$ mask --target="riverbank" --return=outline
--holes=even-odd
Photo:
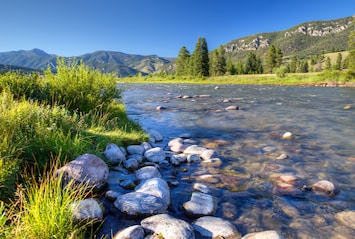
[[[281,85],[304,86],[316,86],[339,87],[355,87],[355,77],[349,72],[343,72],[335,71],[333,72],[311,73],[302,73],[286,74],[282,77],[275,74],[264,74],[242,75],[236,75],[212,77],[202,77],[180,76],[171,75],[161,76],[157,75],[139,76],[119,78],[118,82],[135,83],[150,83],[173,84],[236,84],[247,85],[251,84],[258,85]]]

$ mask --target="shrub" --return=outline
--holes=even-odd
[[[64,59],[57,59],[57,73],[53,74],[49,69],[45,71],[45,79],[46,83],[49,87],[49,96],[48,101],[53,104],[65,105],[69,110],[87,113],[91,110],[102,104],[107,105],[115,98],[120,98],[120,93],[116,85],[116,79],[113,75],[103,74],[98,71],[91,70],[81,62],[79,63],[75,60],[71,63],[65,63]]]

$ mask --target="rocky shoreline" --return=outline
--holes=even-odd
[[[280,231],[272,230],[261,231],[242,235],[231,222],[225,219],[214,216],[218,207],[218,200],[211,191],[208,185],[197,182],[192,184],[192,192],[189,201],[184,202],[179,206],[181,218],[173,217],[170,212],[175,209],[171,208],[172,201],[176,199],[170,190],[180,184],[179,180],[170,172],[166,175],[166,169],[174,168],[182,171],[186,170],[183,164],[207,164],[219,167],[222,162],[217,151],[199,146],[186,135],[170,140],[168,145],[161,144],[163,138],[159,132],[153,130],[149,131],[150,143],[144,142],[139,145],[131,145],[126,148],[120,147],[114,144],[109,144],[103,154],[105,161],[96,155],[84,154],[58,170],[57,174],[63,174],[64,183],[73,180],[79,183],[87,183],[102,193],[103,197],[94,199],[90,198],[73,204],[73,218],[78,221],[93,219],[100,222],[104,221],[101,236],[116,239],[137,238],[135,239],[182,238],[190,239],[199,238],[242,238],[246,239],[259,238],[279,239],[284,237]],[[325,180],[321,180],[310,186],[301,185],[300,180],[295,176],[284,174],[274,175],[275,185],[274,190],[277,195],[297,196],[312,191],[331,197],[339,193],[340,189],[330,182]],[[344,211],[335,216],[341,223],[355,225],[355,211]],[[123,221],[119,231],[113,231],[108,218],[117,218],[118,213]],[[282,137],[286,140],[292,139],[292,133],[286,132]],[[282,156],[287,158],[287,154]],[[112,226],[117,228],[117,224]]]

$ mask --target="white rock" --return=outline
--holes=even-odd
[[[102,221],[103,219],[103,210],[96,199],[90,198],[91,199],[86,199],[75,202],[71,205],[72,216],[75,221],[93,220]]]
[[[208,150],[206,148],[195,145],[192,145],[188,147],[184,150],[185,155],[186,154],[194,154],[201,155],[204,151]]]
[[[158,215],[152,216],[141,221],[141,225],[146,231],[150,231],[162,238],[169,239],[194,239],[195,237],[194,231],[191,225],[184,221],[179,219],[174,218],[167,214],[162,214]],[[158,237],[153,237],[156,238]]]
[[[153,195],[160,198],[168,205],[170,205],[170,190],[168,185],[166,181],[160,178],[153,178],[144,181],[138,185],[135,189],[136,192],[138,192]]]
[[[198,192],[193,192],[190,201],[187,202],[183,204],[183,207],[188,215],[194,217],[205,216],[210,215],[214,215],[216,211],[217,207],[217,199],[211,195]]]
[[[204,160],[209,160],[213,158],[217,158],[218,157],[218,153],[214,150],[208,149],[206,150],[205,150],[201,153],[200,157]]]
[[[159,163],[165,160],[166,159],[166,155],[163,149],[158,147],[157,147],[149,150],[145,151],[144,156],[148,161],[155,163]]]
[[[193,188],[195,191],[207,194],[208,193],[210,193],[210,189],[205,185],[200,183],[194,183]]]
[[[246,234],[246,235],[241,238],[243,239],[284,239],[284,237],[276,231],[272,230],[267,230],[269,231],[265,231],[259,232]]]
[[[292,139],[293,135],[291,132],[285,132],[282,137],[284,139]]]
[[[196,154],[188,154],[187,157],[187,162],[189,163],[200,162],[201,160],[200,156]]]
[[[84,154],[57,170],[56,175],[58,176],[62,175],[64,185],[72,180],[77,184],[82,183],[88,183],[88,187],[93,187],[100,190],[106,185],[109,173],[109,168],[103,160],[97,156],[92,154]]]
[[[161,175],[159,171],[156,167],[152,166],[145,166],[135,171],[135,173],[136,179],[140,181],[149,179],[154,178],[161,178]]]
[[[192,224],[195,231],[199,234],[204,238],[231,238],[236,239],[241,238],[241,236],[239,232],[238,232],[233,224],[226,220],[216,217],[209,216],[205,216],[198,219]]]

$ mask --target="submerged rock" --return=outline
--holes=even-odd
[[[324,193],[330,196],[335,196],[339,191],[332,182],[330,182],[326,180],[322,180],[312,185],[312,187],[313,191],[317,192]]]
[[[216,238],[235,239],[242,238],[240,234],[236,229],[233,224],[226,220],[219,218],[210,216],[206,216],[198,219],[192,224],[195,231],[203,238]]]
[[[183,220],[177,219],[167,214],[161,214],[159,215],[151,216],[141,221],[141,225],[146,231],[150,232],[155,235],[160,235],[156,238],[174,239],[172,238],[187,239],[194,239],[195,237],[194,231],[192,226]]]
[[[352,228],[354,231],[355,229],[355,211],[342,211],[344,212],[340,212],[336,214],[335,213],[335,218],[341,223],[346,226]]]
[[[163,140],[163,136],[157,131],[155,130],[151,130],[148,132],[150,141],[154,143],[157,142],[159,142]]]

